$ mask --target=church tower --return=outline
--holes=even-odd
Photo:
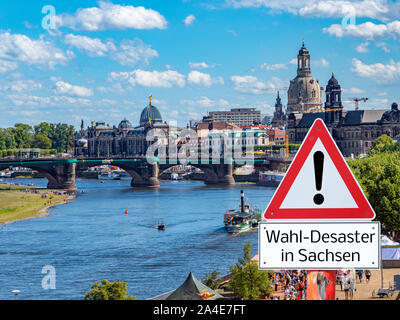
[[[327,123],[339,122],[342,117],[342,111],[343,109],[341,97],[341,87],[336,78],[335,79],[334,74],[332,71],[332,76],[328,82],[326,89],[326,100],[325,104],[326,118]]]
[[[298,67],[297,71],[297,75],[300,76],[309,76],[311,75],[310,56],[308,49],[306,48],[304,43],[304,39],[303,38],[303,43],[298,55],[297,60]]]
[[[278,90],[278,92],[275,105],[275,110],[272,121],[272,125],[276,127],[284,126],[285,115],[283,109],[283,105],[282,105],[280,96]]]
[[[312,77],[311,66],[311,57],[309,52],[304,43],[304,38],[303,41],[302,46],[299,51],[297,58],[297,76],[292,80],[290,82],[288,93],[288,98],[287,113],[299,113],[301,114],[310,110],[318,110],[322,109],[321,89],[318,80]]]

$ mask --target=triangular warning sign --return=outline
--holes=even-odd
[[[287,172],[276,191],[264,214],[267,221],[272,219],[297,220],[371,220],[375,218],[375,213],[369,203],[324,123],[321,119],[316,119],[311,127]]]

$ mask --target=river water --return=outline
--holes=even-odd
[[[0,226],[0,299],[13,299],[12,290],[20,290],[19,299],[82,299],[93,283],[98,280],[123,280],[127,282],[128,294],[139,299],[145,299],[177,288],[191,271],[200,281],[210,271],[217,270],[224,275],[243,253],[243,246],[247,241],[252,243],[252,255],[257,251],[257,232],[249,232],[236,235],[227,234],[223,228],[223,215],[226,210],[236,207],[240,200],[240,189],[245,190],[245,194],[251,203],[264,211],[275,189],[246,184],[238,184],[233,187],[207,187],[201,182],[162,182],[160,189],[131,189],[128,181],[106,181],[103,185],[97,180],[78,180],[78,196],[69,203],[52,208],[49,216],[19,221]],[[56,289],[42,289],[42,268],[47,265],[54,266],[56,273]],[[47,185],[46,179],[9,179],[15,182],[30,183],[40,186]],[[153,227],[159,220],[165,220],[167,231],[159,231]]]

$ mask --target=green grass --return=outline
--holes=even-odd
[[[29,188],[25,186],[8,186],[11,189],[7,189],[7,185],[0,185],[0,224],[8,222],[40,216],[40,211],[47,207],[58,204],[68,197],[67,195],[56,195],[50,194],[50,191],[42,190],[37,194],[22,191]],[[49,193],[49,198],[42,198],[42,193]]]

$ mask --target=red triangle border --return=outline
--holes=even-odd
[[[309,219],[314,220],[322,220],[326,219],[335,220],[371,220],[375,218],[375,213],[364,194],[361,188],[347,164],[336,144],[324,123],[321,119],[317,118],[311,127],[302,144],[283,179],[277,189],[264,214],[264,218],[268,220],[276,220],[280,219],[285,220],[305,220]],[[280,207],[309,155],[318,138],[320,139],[330,157],[349,191],[357,204],[358,208],[328,208],[292,209],[281,209]]]

